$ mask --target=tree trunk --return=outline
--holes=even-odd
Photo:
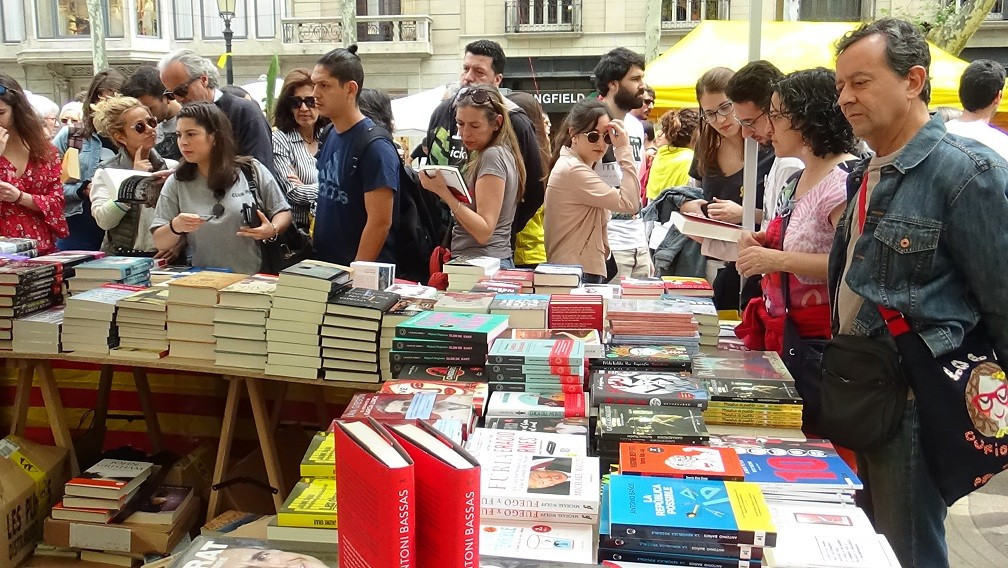
[[[87,0],[87,10],[89,21],[90,33],[93,49],[93,71],[96,74],[108,68],[108,64],[105,47],[105,24],[101,0]]]
[[[941,22],[933,23],[927,33],[927,37],[931,42],[953,55],[958,56],[992,9],[997,0],[962,0],[960,9],[954,12],[950,12],[946,18],[941,18]]]

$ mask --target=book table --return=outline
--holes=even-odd
[[[207,518],[214,518],[219,512],[221,496],[220,485],[226,475],[239,407],[243,393],[247,391],[270,486],[276,489],[272,498],[278,510],[286,498],[273,432],[279,420],[279,404],[275,404],[273,416],[269,415],[263,392],[263,381],[279,382],[281,386],[281,400],[288,384],[295,383],[354,392],[373,391],[379,385],[370,383],[291,378],[264,374],[260,372],[216,366],[203,361],[168,356],[156,360],[73,353],[48,354],[8,353],[6,358],[14,362],[19,372],[14,406],[15,417],[10,433],[24,435],[30,403],[30,391],[37,376],[52,433],[57,445],[68,449],[72,476],[80,472],[52,366],[53,360],[94,364],[100,367],[94,424],[103,433],[114,366],[131,367],[152,448],[156,452],[162,449],[161,432],[146,375],[147,371],[180,371],[218,376],[229,383],[213,475]]]

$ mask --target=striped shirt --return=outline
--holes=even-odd
[[[272,139],[278,182],[292,209],[293,221],[299,227],[307,231],[309,227],[309,215],[314,208],[318,194],[318,173],[315,156],[309,151],[307,143],[298,131],[286,132],[273,130]],[[289,172],[295,173],[302,183],[293,183],[286,177]]]

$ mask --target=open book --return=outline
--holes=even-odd
[[[95,177],[96,181],[100,180],[116,190],[117,201],[128,203],[145,203],[154,183],[154,174],[147,172],[132,170],[105,168],[96,170]]]
[[[705,256],[733,262],[738,259],[738,247],[737,242],[743,234],[743,228],[739,225],[711,219],[707,217],[673,212],[670,217],[670,222],[684,235],[703,238],[701,253]]]
[[[420,172],[433,177],[435,172],[440,173],[449,189],[458,200],[465,204],[472,204],[473,200],[465,181],[459,169],[453,166],[439,165],[425,165],[420,168]]]

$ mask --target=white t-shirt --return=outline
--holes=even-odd
[[[610,249],[615,251],[634,250],[648,245],[645,229],[645,224],[638,213],[627,220],[623,214],[610,219],[607,226],[607,233]],[[628,113],[623,120],[624,126],[629,138],[637,171],[639,172],[644,155],[643,150],[645,139],[644,127],[637,118]],[[622,179],[622,173],[611,149],[595,167],[595,172],[605,181],[614,187],[618,187]]]
[[[947,131],[953,134],[973,139],[989,147],[1008,161],[1008,134],[989,124],[981,120],[969,121],[952,120],[945,124]]]
[[[762,226],[766,226],[767,222],[776,216],[776,212],[778,197],[787,180],[798,171],[804,169],[804,164],[800,159],[791,157],[776,157],[769,170],[764,183],[763,216],[764,221]]]

